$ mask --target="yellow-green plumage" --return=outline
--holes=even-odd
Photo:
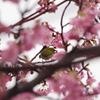
[[[46,48],[42,50],[40,56],[39,54],[39,58],[45,59],[46,60],[50,59],[53,55],[55,51],[55,49],[54,48],[46,47]]]

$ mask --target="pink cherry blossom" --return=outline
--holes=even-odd
[[[63,51],[59,51],[61,52],[57,52],[53,55],[52,59],[60,60],[65,54],[67,52]]]
[[[12,77],[2,72],[0,72],[0,97],[7,95],[6,94],[7,86],[6,88],[6,83],[10,81],[11,81],[12,78],[10,78]]]
[[[79,28],[83,30],[83,31],[88,29],[88,28],[92,26],[93,20],[95,17],[96,16],[99,14],[99,11],[98,11],[96,6],[98,6],[94,4],[96,3],[89,3],[85,5],[85,3],[83,7],[82,5],[82,11],[81,12],[82,14],[81,15],[79,14],[81,16],[74,17],[76,18],[71,19],[70,24],[77,28]]]
[[[49,83],[49,88],[50,92],[55,92],[59,94],[61,93],[60,88],[59,90],[59,85],[56,80],[50,78],[46,81]]]
[[[54,12],[57,10],[57,6],[55,5],[49,5],[49,10],[50,8],[49,13]]]
[[[0,50],[0,57],[2,57],[2,50]]]
[[[20,46],[21,52],[26,51],[28,51],[35,47],[36,44],[47,45],[47,46],[51,45],[52,40],[53,38],[52,39],[52,34],[50,30],[42,23],[37,22],[35,25],[35,27],[34,25],[32,29],[21,30],[23,31],[21,31]]]
[[[52,45],[56,48],[63,48],[64,47],[62,41],[60,34],[57,34],[57,37],[56,35],[52,42]]]
[[[96,87],[93,88],[93,93],[91,94],[95,93],[93,94],[100,93],[100,83],[98,83]]]
[[[38,3],[39,5],[43,7],[46,6],[47,6],[47,0],[40,0]]]
[[[98,5],[97,5],[93,2],[94,3],[90,2],[89,4],[89,2],[85,4],[82,8],[83,13],[89,18],[92,19],[99,14]]]
[[[12,100],[31,100],[35,98],[36,98],[36,96],[29,92],[25,92],[20,94],[19,94],[11,99]]]
[[[41,95],[48,95],[50,93],[50,89],[37,89],[37,92]]]
[[[75,78],[69,75],[65,72],[64,71],[60,71],[58,80],[52,80],[54,79],[48,80],[48,83],[51,85],[49,86],[50,90],[51,90],[59,94],[60,93],[62,93],[64,96],[65,97],[61,100],[68,100],[66,99],[71,100],[85,100],[82,98],[85,98],[85,88],[80,84],[79,83]]]
[[[91,34],[98,35],[100,30],[100,23],[96,23],[98,24],[94,24],[90,30]]]
[[[42,9],[41,13],[42,12],[46,10],[48,10],[49,13],[54,12],[57,10],[57,7],[54,2],[55,0],[50,1],[46,0],[41,0],[37,3],[42,7],[37,9],[39,9],[43,8],[45,9]]]
[[[71,20],[70,25],[71,23],[74,27],[85,30],[89,28],[92,24],[93,19],[89,18],[89,16],[85,16],[81,17],[76,17]]]
[[[8,27],[6,26],[2,23],[0,23],[0,33],[5,32],[6,33],[10,33],[10,31],[11,27]]]
[[[95,78],[89,75],[91,74],[87,73],[87,77],[88,76],[86,81],[87,85],[92,85],[96,80],[97,79],[93,79]]]
[[[72,29],[65,33],[64,34],[65,41],[66,40],[74,39],[77,40],[81,37],[80,36],[84,35],[83,34],[83,30],[79,29],[80,28],[73,27]]]
[[[78,77],[80,80],[84,78],[85,77],[85,73],[86,72],[82,71],[78,74]]]
[[[35,43],[36,43],[49,46],[51,43],[53,38],[52,37],[51,31],[42,23],[43,24],[37,23],[36,24],[33,28],[34,35],[33,35]]]
[[[94,35],[89,32],[88,31],[85,35],[85,37],[88,41],[89,40],[93,39]],[[92,31],[92,33],[93,33],[93,32]]]
[[[67,74],[68,73],[63,72],[61,75],[61,77],[59,81],[59,84],[62,85],[62,86],[60,90],[63,94],[64,93],[65,96],[63,100],[67,100],[65,99],[72,100],[85,100],[83,99],[85,94],[84,95],[85,91],[84,87],[81,86],[81,84],[79,84],[79,82],[74,78]],[[67,91],[67,95],[66,93]],[[76,87],[78,88],[75,88]]]
[[[29,51],[30,50],[34,47],[35,47],[35,43],[37,42],[34,42],[34,39],[33,34],[31,29],[25,29],[27,30],[22,30],[21,32],[20,45],[21,52],[25,51]]]
[[[23,79],[26,80],[24,79],[29,71],[27,70],[23,70],[25,71],[19,71],[18,74],[18,80],[22,80],[23,82]]]
[[[14,42],[10,42],[12,41],[8,42],[8,48],[4,50],[2,50],[2,61],[4,62],[8,61],[14,64],[15,63],[16,63],[18,57],[19,51],[17,44]]]

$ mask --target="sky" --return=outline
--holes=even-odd
[[[4,23],[9,26],[10,25],[14,24],[15,23],[21,19],[21,16],[19,12],[18,7],[20,7],[21,11],[25,11],[24,10],[26,6],[26,4],[27,3],[23,2],[18,6],[12,3],[8,2],[3,3],[2,0],[0,0],[0,21]],[[50,24],[54,26],[55,28],[56,26],[56,30],[60,31],[60,20],[62,12],[62,11],[64,8],[64,7],[65,3],[64,5],[60,6],[58,10],[55,13],[42,15],[42,16],[37,19],[41,19],[41,21],[48,21],[49,23]],[[100,69],[100,57],[86,62],[86,63],[90,62],[89,68],[92,70],[93,74],[99,82],[100,80],[100,75],[99,77],[100,70],[97,69]],[[64,23],[70,22],[68,21],[72,19],[71,18],[75,17],[76,15],[76,13],[78,9],[76,6],[75,7],[73,2],[68,8],[65,14],[64,19]],[[7,41],[11,40],[10,39],[14,40],[13,39],[12,37],[9,38],[8,36],[4,35],[0,35],[1,40],[2,38],[0,48],[3,49],[5,49],[7,45],[6,46]],[[37,6],[36,2],[37,0],[33,2],[33,0],[30,0],[28,8],[33,7],[31,8],[36,8]],[[28,57],[31,58],[32,51],[33,52],[35,53],[32,56],[40,50],[41,46],[37,46],[36,49],[33,50],[33,49],[27,54],[31,57]],[[27,27],[31,26],[34,22],[32,21],[27,23],[26,22],[25,27]],[[30,14],[34,11],[34,9],[28,13],[27,14],[26,16]],[[70,29],[69,25],[65,30],[69,30]],[[60,0],[57,0],[57,2],[60,2]]]

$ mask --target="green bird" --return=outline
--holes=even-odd
[[[41,52],[39,56],[39,58],[41,58],[45,60],[47,60],[51,58],[55,52],[56,50],[55,49],[50,47],[45,47],[47,48],[44,48]]]

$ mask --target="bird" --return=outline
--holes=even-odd
[[[45,47],[41,52],[39,56],[39,58],[41,58],[45,60],[47,60],[51,58],[55,52],[56,50],[52,47]]]

